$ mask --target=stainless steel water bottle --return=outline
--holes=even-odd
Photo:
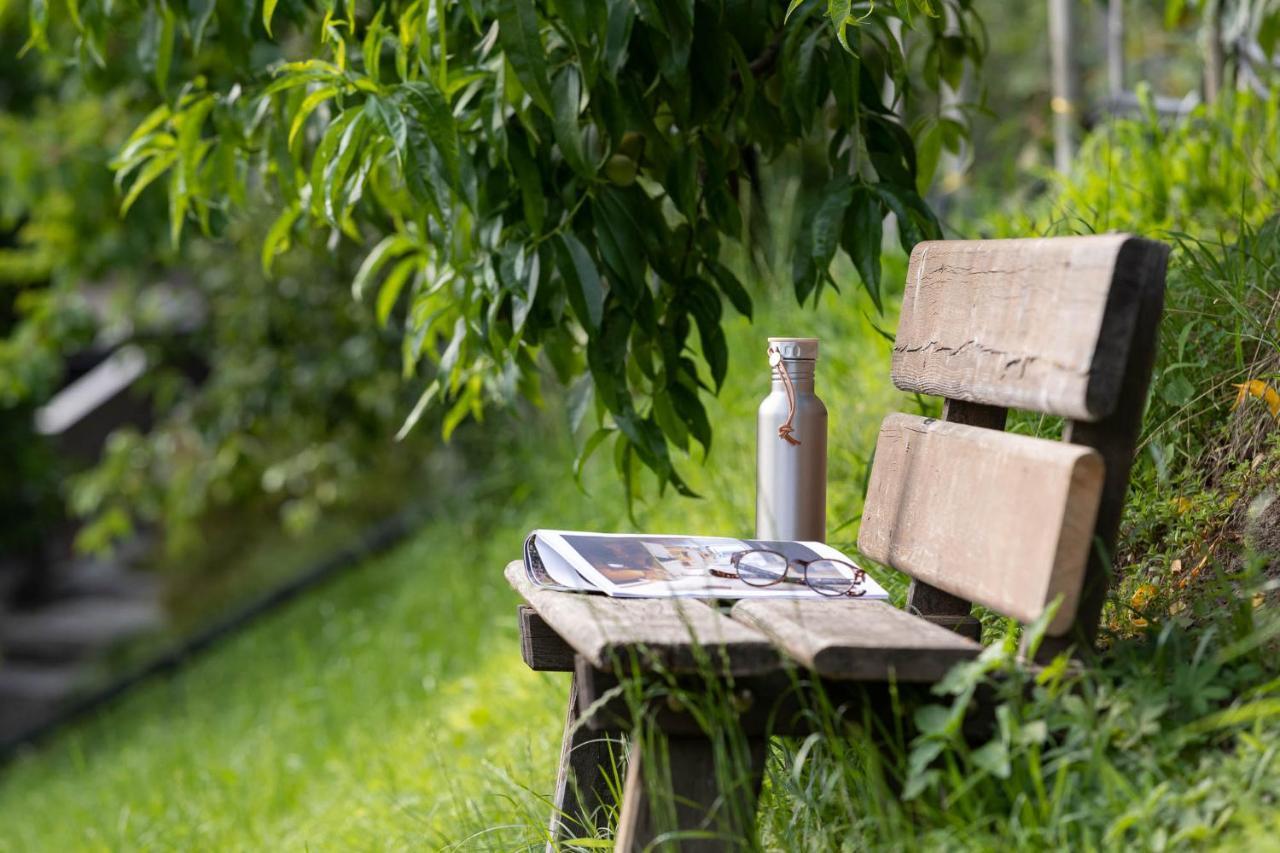
[[[767,350],[772,373],[771,393],[759,405],[757,423],[757,468],[756,539],[826,541],[827,409],[814,392],[814,377],[819,345],[817,338],[769,337]]]

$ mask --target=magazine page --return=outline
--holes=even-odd
[[[858,565],[839,551],[821,542],[781,542],[718,537],[648,534],[611,534],[569,531],[541,530],[536,531],[540,554],[554,551],[583,579],[609,595],[619,597],[696,597],[729,599],[778,597],[832,599],[804,584],[804,564],[820,560],[835,560]],[[783,581],[766,586],[752,585],[740,580],[733,562],[734,554],[761,549],[780,553],[791,563]],[[864,598],[887,598],[886,592],[868,576],[856,586]]]
[[[596,591],[596,587],[580,575],[555,549],[544,544],[539,548],[538,536],[539,531],[534,531],[526,538],[524,548],[524,563],[527,575],[536,586],[561,591]]]

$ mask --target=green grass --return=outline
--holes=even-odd
[[[441,482],[438,514],[411,541],[252,627],[172,679],[152,683],[0,772],[0,850],[159,848],[441,847],[508,849],[538,842],[554,775],[567,678],[529,672],[520,661],[514,614],[516,599],[500,576],[528,530],[536,526],[632,530],[607,452],[589,464],[583,493],[568,475],[573,449],[555,413],[522,420],[524,433],[466,487]],[[770,334],[816,334],[824,339],[818,389],[831,410],[831,526],[857,518],[866,455],[883,412],[906,403],[888,384],[888,347],[857,308],[828,293],[819,312],[798,309],[787,299],[760,305],[756,324],[731,320],[732,369],[724,391],[709,412],[717,428],[711,458],[686,460],[682,466],[703,500],[653,496],[635,510],[642,529],[743,535],[753,529],[754,411],[768,384],[763,339]],[[516,421],[496,418],[479,429],[517,431]],[[832,538],[851,543],[857,526],[846,525]]]

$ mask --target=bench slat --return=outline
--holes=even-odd
[[[822,676],[834,680],[924,682],[939,680],[953,664],[975,657],[983,650],[981,644],[880,601],[841,600],[815,601],[792,599],[760,599],[739,601],[732,610],[733,618],[756,628],[779,644],[792,658]]]
[[[527,666],[534,671],[546,671],[573,672],[575,664],[575,652],[541,617],[532,607],[522,603],[518,608],[518,616],[522,657]]]
[[[1027,409],[1091,422],[1106,416],[1115,408],[1135,325],[1141,288],[1153,259],[1167,251],[1164,245],[1125,234],[1033,239],[923,242],[912,253],[892,362],[892,381],[900,389],[973,402]]]
[[[630,599],[539,589],[528,580],[522,561],[514,561],[507,566],[504,576],[554,631],[578,653],[599,669],[610,670],[615,657],[624,661],[634,651],[674,672],[699,672],[701,659],[720,671],[737,675],[758,674],[776,669],[780,659],[766,637],[753,629],[731,619],[703,601],[692,599]]]
[[[1051,635],[1067,630],[1076,609],[1100,499],[1104,469],[1100,455],[1090,448],[896,413],[885,418],[878,439],[858,544],[862,553],[937,588],[981,604],[1026,623],[1034,621],[1059,594],[1064,600],[1048,630]]]

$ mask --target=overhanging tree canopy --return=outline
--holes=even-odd
[[[368,3],[265,0],[261,6],[200,0],[68,0],[66,21],[56,20],[45,0],[31,0],[32,42],[65,46],[89,73],[124,44],[147,56],[162,104],[139,126],[114,163],[126,210],[149,186],[164,182],[175,242],[189,221],[212,233],[237,209],[265,201],[280,211],[262,244],[265,270],[298,229],[321,227],[342,238],[372,245],[352,284],[356,298],[371,297],[383,322],[403,318],[405,375],[423,374],[428,386],[404,427],[410,428],[429,404],[446,405],[445,432],[492,397],[538,396],[540,353],[566,384],[589,375],[598,425],[583,453],[615,436],[617,465],[630,482],[639,463],[684,492],[669,448],[710,447],[712,430],[700,396],[719,388],[727,368],[721,301],[749,316],[749,292],[720,258],[725,242],[751,243],[750,195],[758,192],[761,163],[807,141],[825,144],[826,166],[805,181],[803,227],[793,258],[796,296],[803,301],[821,290],[838,247],[848,252],[868,293],[878,302],[882,220],[893,212],[904,248],[939,231],[920,194],[942,146],[955,144],[963,130],[934,97],[983,51],[968,0],[899,0],[891,4],[761,0],[388,0]]]

